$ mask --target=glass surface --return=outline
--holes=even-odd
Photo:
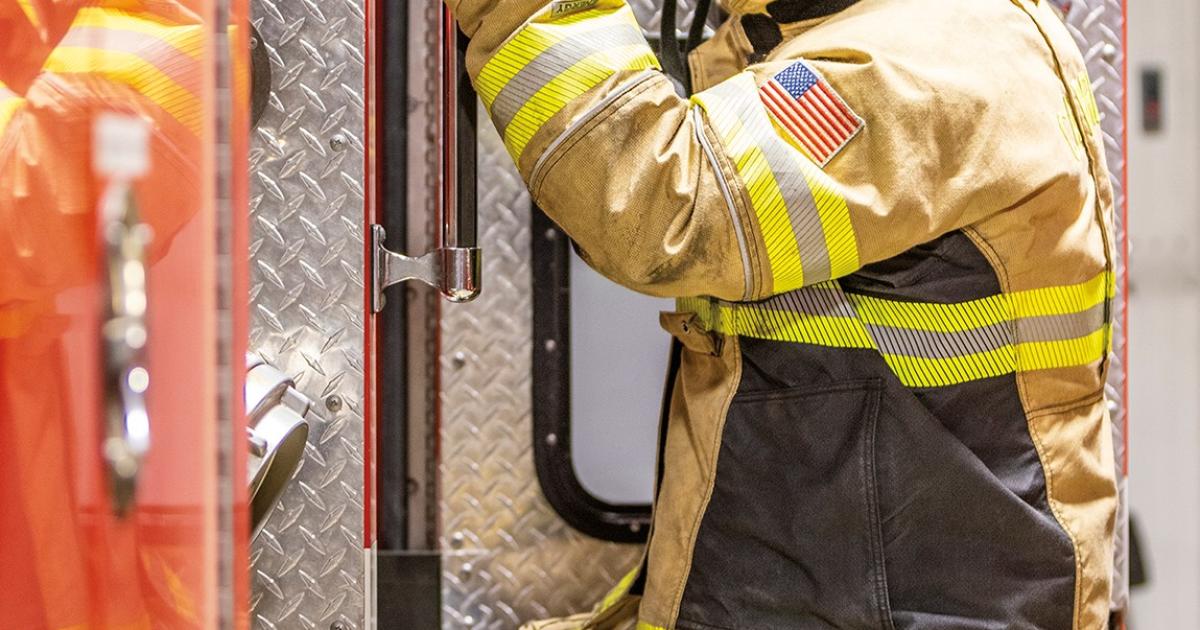
[[[571,451],[578,479],[590,494],[611,504],[646,505],[652,500],[658,429],[671,337],[658,326],[659,312],[674,310],[674,301],[637,294],[600,276],[572,252],[570,273]]]

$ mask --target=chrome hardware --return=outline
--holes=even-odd
[[[102,277],[106,286],[101,334],[103,346],[104,410],[105,415],[102,453],[109,475],[114,513],[124,517],[132,506],[144,457],[150,446],[150,425],[145,396],[150,383],[150,375],[146,365],[147,330],[146,253],[151,237],[149,227],[141,223],[131,186],[126,182],[115,182],[108,187],[101,205],[101,237],[105,259],[105,268]]]
[[[373,312],[379,313],[385,305],[383,292],[386,288],[407,280],[418,280],[439,290],[448,301],[461,303],[473,300],[480,293],[481,264],[480,249],[473,247],[445,247],[436,249],[418,257],[410,257],[390,251],[384,245],[387,233],[381,225],[373,225],[372,230],[373,272],[373,285],[372,304]]]
[[[245,402],[247,413],[247,441],[250,454],[248,472],[251,501],[251,521],[256,536],[289,481],[300,467],[310,431],[310,419],[316,425],[320,419],[314,411],[315,406],[311,400],[296,390],[293,380],[251,354],[247,359],[247,375],[245,387]]]
[[[101,451],[109,479],[113,510],[118,517],[124,517],[131,511],[144,458],[150,447],[151,426],[145,399],[151,381],[146,359],[148,338],[147,315],[147,250],[153,236],[149,226],[141,223],[132,182],[146,174],[149,167],[149,128],[141,118],[103,112],[94,120],[93,163],[95,171],[107,181],[98,209],[98,239],[103,257],[101,275],[102,290],[101,325],[103,392],[103,425]]]

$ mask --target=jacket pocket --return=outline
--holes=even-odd
[[[682,598],[678,622],[679,628],[891,628],[882,548],[875,468],[875,438],[883,385],[877,378],[803,388],[740,392],[733,400],[724,426],[712,496],[702,520]]]

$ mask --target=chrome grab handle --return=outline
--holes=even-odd
[[[442,146],[440,203],[437,220],[440,228],[436,248],[418,257],[409,257],[385,248],[386,232],[382,225],[372,225],[372,311],[379,314],[386,304],[384,290],[400,282],[418,280],[437,289],[450,302],[460,303],[474,300],[481,291],[481,254],[477,244],[478,198],[476,188],[476,96],[466,72],[465,55],[467,40],[460,32],[448,9],[443,8],[441,41],[442,45],[442,87],[440,141]]]
[[[145,396],[150,380],[146,357],[148,334],[147,328],[146,253],[151,237],[149,227],[141,223],[131,185],[123,180],[110,184],[100,205],[101,238],[105,261],[102,277],[105,286],[101,335],[103,347],[104,422],[102,452],[109,478],[114,512],[118,516],[127,516],[133,503],[143,460],[150,446],[150,425]]]
[[[373,312],[379,313],[385,305],[383,290],[398,283],[410,280],[418,280],[439,290],[447,300],[458,303],[471,301],[480,293],[481,264],[480,249],[472,247],[446,247],[435,249],[419,257],[410,257],[391,251],[385,248],[386,232],[381,225],[372,225],[374,289],[372,299]]]

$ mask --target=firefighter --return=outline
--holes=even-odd
[[[0,627],[39,630],[74,628],[196,627],[202,614],[199,597],[186,586],[203,578],[187,574],[188,561],[172,556],[187,546],[163,538],[152,519],[114,521],[103,497],[107,487],[99,467],[99,422],[88,409],[72,408],[72,400],[93,400],[99,392],[72,395],[89,384],[88,369],[69,364],[65,341],[69,328],[80,325],[70,305],[96,311],[101,295],[69,290],[96,285],[100,259],[97,210],[105,183],[93,171],[93,124],[100,113],[135,116],[148,124],[151,176],[133,186],[155,239],[148,258],[155,261],[168,250],[174,234],[197,214],[202,196],[199,178],[203,23],[196,13],[174,0],[19,0],[0,2],[0,372],[0,567]],[[187,418],[189,409],[167,408],[164,417]]]
[[[1104,397],[1114,285],[1113,201],[1095,102],[1081,54],[1049,0],[832,0],[726,1],[727,21],[689,57],[689,97],[663,72],[624,0],[449,0],[470,44],[466,63],[483,102],[537,204],[570,235],[589,264],[610,278],[641,293],[679,298],[677,312],[662,314],[662,324],[682,346],[646,558],[593,612],[546,627],[743,628],[1097,629],[1109,626],[1116,498],[1113,446]]]

